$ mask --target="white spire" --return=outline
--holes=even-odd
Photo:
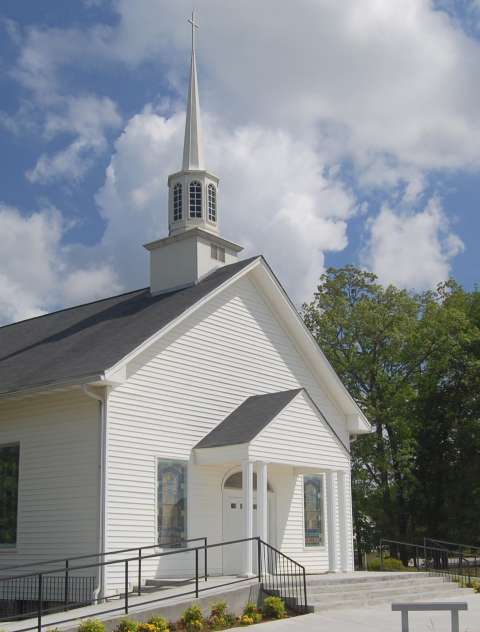
[[[192,27],[192,47],[190,77],[187,105],[184,146],[183,159],[183,170],[204,170],[203,146],[202,131],[201,127],[199,98],[195,50],[195,29],[198,29],[198,25],[195,21],[195,15],[192,11],[192,17],[188,20]]]

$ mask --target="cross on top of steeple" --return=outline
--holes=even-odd
[[[192,13],[192,17],[187,20],[191,25],[192,31],[192,51],[194,51],[195,47],[195,30],[199,30],[199,25],[195,20],[195,12],[193,9]]]

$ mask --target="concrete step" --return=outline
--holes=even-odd
[[[398,582],[389,582],[375,581],[356,583],[352,583],[341,586],[341,590],[342,594],[347,594],[359,592],[367,592],[378,589],[389,589],[406,591],[411,590],[422,590],[431,588],[433,589],[438,586],[446,583],[451,584],[451,582],[445,582],[441,579],[427,577],[422,580],[414,580]],[[338,594],[340,589],[339,585],[323,584],[319,584],[306,587],[310,594]]]
[[[194,581],[194,578],[189,577],[187,578],[169,578],[149,579],[145,582],[147,586],[153,586],[159,588],[168,588],[186,585]]]
[[[471,589],[463,589],[446,586],[443,590],[420,592],[405,592],[399,591],[393,595],[372,596],[367,593],[355,597],[350,599],[334,599],[318,601],[309,598],[309,605],[312,606],[315,612],[336,609],[346,609],[368,607],[387,603],[417,601],[429,601],[451,599],[462,599],[466,596],[474,593]]]
[[[146,581],[144,585],[142,585],[142,592],[143,594],[166,590],[177,587],[185,586],[193,583],[195,579],[189,578],[175,578],[173,579],[150,579]],[[135,594],[138,590],[138,585],[133,585],[133,591]]]
[[[460,591],[461,589],[454,584],[439,584],[432,586],[429,585],[416,587],[410,586],[402,588],[394,587],[375,587],[368,590],[360,590],[342,593],[342,601],[349,601],[357,599],[370,598],[374,599],[386,597],[384,599],[396,598],[398,595],[408,593],[416,593],[436,595]],[[338,599],[339,593],[334,591],[327,593],[308,593],[310,601],[326,602]]]
[[[318,585],[342,585],[367,583],[372,581],[379,582],[415,581],[427,577],[439,578],[439,577],[425,573],[415,572],[396,572],[386,573],[376,572],[360,573],[356,574],[350,574],[346,576],[339,574],[311,575],[307,575],[307,585],[311,586]]]

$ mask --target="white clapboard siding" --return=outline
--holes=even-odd
[[[275,419],[270,422],[250,444],[249,455],[252,459],[298,466],[340,469],[347,469],[350,465],[349,453],[322,418],[306,393],[300,392],[280,413]]]
[[[249,396],[304,386],[344,441],[349,443],[345,417],[319,383],[253,283],[244,277],[218,295],[134,359],[127,368],[127,381],[111,390],[108,405],[108,448],[107,549],[153,544],[156,536],[156,503],[155,464],[157,458],[189,459],[195,444]],[[223,476],[221,468],[192,466],[189,475],[189,536],[221,536],[221,500]],[[283,522],[289,533],[279,539],[296,540],[298,547],[303,543],[303,498],[298,490]],[[119,587],[119,573],[109,568],[110,583]],[[326,570],[324,553],[319,554],[315,568]],[[297,477],[287,468],[295,488]]]
[[[20,443],[19,495],[17,545],[14,549],[0,549],[0,567],[21,564],[33,564],[50,559],[95,553],[98,549],[99,463],[99,405],[79,390],[68,390],[63,392],[32,396],[17,400],[0,400],[0,445]],[[97,571],[93,569],[84,573],[96,577]]]

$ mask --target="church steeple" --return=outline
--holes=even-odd
[[[199,98],[198,84],[196,64],[195,37],[195,29],[199,28],[195,20],[195,16],[192,12],[192,17],[189,21],[192,26],[192,44],[191,59],[190,78],[187,102],[183,160],[183,164],[182,168],[184,171],[193,170],[204,170],[203,145]]]
[[[242,247],[219,236],[218,223],[218,192],[219,178],[205,169],[203,151],[195,45],[195,32],[198,27],[193,12],[192,17],[188,20],[192,27],[192,45],[190,75],[187,104],[182,170],[169,176],[168,181],[169,193],[168,214],[169,236],[144,245],[150,254],[150,287],[153,294],[170,291],[197,283],[217,268],[235,262]]]
[[[210,232],[218,233],[218,177],[209,172],[205,168],[204,160],[198,82],[196,63],[195,33],[198,28],[194,12],[189,20],[192,28],[192,42],[190,74],[187,103],[182,171],[172,174],[168,179],[169,191],[169,234],[174,235],[193,228],[202,228]]]

